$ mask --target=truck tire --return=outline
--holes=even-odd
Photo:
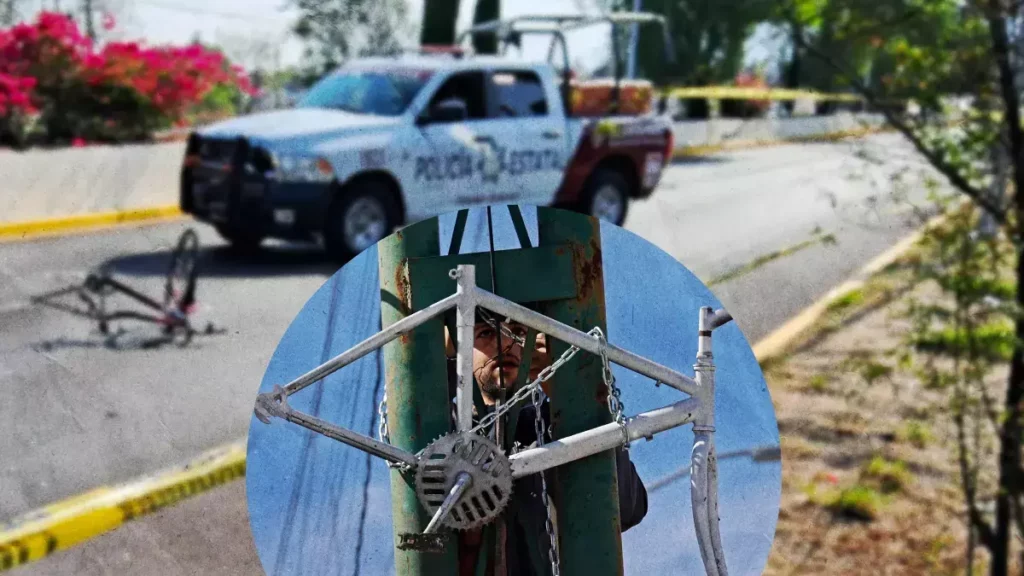
[[[350,184],[338,191],[330,207],[323,233],[325,246],[330,257],[344,263],[389,235],[399,224],[399,212],[392,183],[380,178],[366,178]]]
[[[230,244],[232,250],[241,253],[251,253],[257,251],[264,239],[262,235],[234,228],[227,227],[222,225],[215,226],[219,235]]]
[[[589,178],[583,190],[577,210],[592,217],[607,221],[621,227],[626,218],[630,193],[630,186],[628,180],[620,171],[608,168],[600,168]]]

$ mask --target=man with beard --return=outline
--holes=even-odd
[[[511,502],[505,512],[506,529],[505,556],[508,576],[540,576],[550,574],[549,551],[550,543],[546,528],[547,511],[542,500],[540,473],[515,480]],[[474,331],[473,354],[473,377],[479,389],[486,412],[490,413],[504,390],[506,398],[511,397],[518,375],[527,330],[524,326],[506,319],[501,325],[500,354],[498,322],[485,312],[478,310]],[[616,451],[621,531],[626,531],[639,523],[647,513],[647,492],[626,450],[619,447]],[[459,532],[459,576],[470,576],[475,574],[484,540],[483,529]],[[527,401],[515,419],[514,449],[526,449],[537,445],[534,406]],[[534,382],[541,371],[552,364],[545,334],[538,334],[530,368],[529,381]],[[449,359],[448,371],[450,389],[453,395],[456,381],[455,360],[455,346],[446,329],[446,348]],[[545,443],[552,441],[547,433],[550,420],[547,399],[541,406]],[[474,422],[483,416],[474,408]],[[533,566],[544,566],[543,572],[537,573]],[[548,488],[552,486],[551,475],[547,475]]]

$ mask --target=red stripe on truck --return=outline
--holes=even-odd
[[[633,196],[644,196],[643,177],[647,154],[663,154],[665,164],[670,160],[673,143],[673,135],[670,127],[657,120],[652,120],[650,130],[644,128],[643,120],[635,118],[624,118],[622,126],[628,132],[620,135],[607,135],[597,134],[599,121],[587,122],[581,132],[580,140],[566,167],[563,179],[554,199],[555,205],[573,205],[579,201],[588,178],[605,162],[628,162],[632,169],[632,174],[627,175],[633,186]]]

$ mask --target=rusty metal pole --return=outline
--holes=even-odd
[[[562,575],[569,576],[621,575],[624,571],[618,506],[616,465],[613,451],[607,451],[557,468],[553,474]],[[582,215],[548,208],[537,208],[539,246],[570,246],[573,253],[573,266],[578,289],[575,299],[549,301],[541,304],[541,313],[584,332],[598,326],[607,334],[602,253],[599,220]],[[555,440],[612,422],[607,403],[608,391],[602,380],[602,359],[591,354],[579,354],[550,380],[552,430]],[[552,357],[558,358],[569,346],[556,340],[550,343]]]
[[[451,428],[442,320],[437,318],[384,346],[388,422],[391,444],[415,454],[440,436],[449,432]],[[391,469],[392,522],[395,538],[395,571],[398,576],[440,576],[457,574],[457,541],[450,539],[441,552],[427,551],[415,543],[416,537],[424,532],[430,518],[416,497],[412,475]],[[412,313],[412,301],[407,262],[409,258],[440,256],[438,219],[429,219],[403,229],[381,241],[378,246],[381,295],[382,326],[386,328]]]

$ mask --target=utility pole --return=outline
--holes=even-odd
[[[89,39],[95,42],[96,38],[96,32],[94,22],[94,9],[93,0],[82,0],[82,6],[83,16],[85,23],[86,33]]]
[[[629,51],[628,69],[627,74],[628,78],[632,79],[636,79],[636,64],[638,47],[639,33],[639,24],[634,22],[631,26],[631,33]],[[640,12],[642,9],[642,0],[633,0],[633,12]]]
[[[388,424],[391,444],[415,454],[451,430],[447,381],[447,371],[442,320],[435,318],[383,347]],[[395,568],[397,576],[444,576],[457,574],[457,546],[452,543],[439,552],[427,551],[410,540],[423,533],[431,519],[418,500],[412,475],[393,468],[391,474],[392,521],[395,537]],[[411,288],[408,263],[409,259],[439,256],[438,218],[431,218],[405,228],[381,241],[378,246],[381,293],[382,329],[386,328],[413,313]]]
[[[566,576],[599,576],[622,574],[623,566],[616,464],[612,450],[558,467],[554,472],[554,496],[557,518],[562,574]],[[571,248],[577,288],[576,298],[542,302],[539,312],[583,332],[598,326],[607,334],[600,222],[595,219],[548,208],[537,208],[539,247],[567,246]],[[552,425],[552,433],[555,440],[601,426],[612,421],[608,408],[607,390],[602,379],[603,366],[600,357],[588,354],[577,356],[550,380]],[[557,358],[569,348],[565,343],[554,340],[550,345],[552,358]]]

